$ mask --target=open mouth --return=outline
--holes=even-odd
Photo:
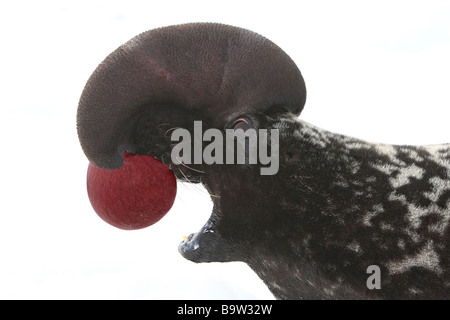
[[[213,211],[211,216],[198,232],[192,233],[188,236],[179,244],[178,249],[179,253],[185,258],[196,263],[205,262],[217,261],[217,255],[224,252],[223,244],[215,227],[217,226],[217,214]]]
[[[182,256],[187,259],[196,262],[204,262],[202,259],[202,254],[205,250],[208,245],[208,240],[215,232],[213,228],[213,224],[210,218],[200,230],[196,233],[192,233],[183,240],[180,244],[178,248],[179,251]]]
[[[231,244],[224,236],[221,231],[223,222],[222,219],[222,213],[220,210],[220,198],[216,196],[212,196],[210,188],[206,188],[210,195],[213,205],[212,209],[209,209],[211,213],[201,228],[196,232],[190,234],[184,237],[183,241],[179,244],[178,249],[179,253],[186,259],[197,263],[206,262],[223,262],[230,261],[230,257],[235,256],[237,251],[236,246]]]

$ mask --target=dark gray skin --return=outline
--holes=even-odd
[[[195,262],[217,262],[244,261],[253,269],[278,299],[450,299],[450,227],[450,145],[419,147],[378,145],[331,133],[297,119],[305,103],[306,91],[301,74],[291,59],[273,43],[250,31],[218,24],[188,24],[149,31],[131,40],[107,57],[90,78],[81,97],[77,119],[80,142],[89,160],[97,166],[109,169],[121,167],[123,152],[153,155],[171,167],[179,180],[203,184],[211,195],[214,207],[210,218],[199,232],[192,234],[180,244],[179,251],[185,258]],[[280,133],[279,170],[276,175],[260,175],[260,165],[176,165],[170,161],[171,148],[170,133],[177,126],[192,131],[194,120],[203,120],[203,129],[217,128],[223,131],[232,127],[237,117],[246,118],[250,129],[278,129]],[[368,277],[367,268],[376,264],[381,270],[381,289],[369,289],[366,282]]]

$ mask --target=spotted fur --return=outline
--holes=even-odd
[[[203,181],[209,191],[221,197],[214,199],[214,211],[207,229],[215,231],[215,236],[202,243],[202,234],[196,233],[189,240],[197,245],[195,258],[189,248],[189,241],[180,246],[183,256],[195,261],[246,261],[260,277],[278,299],[423,299],[450,298],[449,250],[450,230],[450,145],[415,146],[394,146],[371,143],[326,131],[290,116],[275,117],[256,115],[255,120],[261,127],[280,129],[280,171],[274,176],[260,176],[258,169],[248,166],[214,167]],[[372,265],[380,266],[381,273],[381,289],[368,289],[366,282],[368,277],[367,268]]]

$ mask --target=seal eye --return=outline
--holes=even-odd
[[[241,117],[241,118],[236,119],[231,126],[231,128],[235,130],[238,129],[242,129],[244,132],[251,128],[252,128],[252,126],[249,120]]]

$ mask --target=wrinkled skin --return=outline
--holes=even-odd
[[[278,299],[450,299],[449,251],[450,235],[450,146],[413,147],[377,145],[325,131],[296,119],[303,107],[306,95],[303,80],[292,61],[270,42],[248,31],[215,24],[194,24],[159,29],[131,41],[107,58],[90,79],[80,101],[78,124],[80,141],[87,156],[96,165],[111,169],[120,166],[122,151],[154,155],[172,169],[179,180],[203,184],[211,195],[214,205],[211,217],[199,231],[180,244],[179,251],[185,258],[195,262],[215,262],[244,261],[251,267]],[[253,129],[278,129],[280,134],[279,156],[280,170],[274,175],[260,175],[260,165],[238,164],[174,164],[169,157],[174,144],[170,138],[171,132],[179,127],[192,131],[194,120],[203,120],[203,130],[232,128],[236,117],[245,117]],[[367,267],[378,265],[381,271],[381,290],[367,288]]]

